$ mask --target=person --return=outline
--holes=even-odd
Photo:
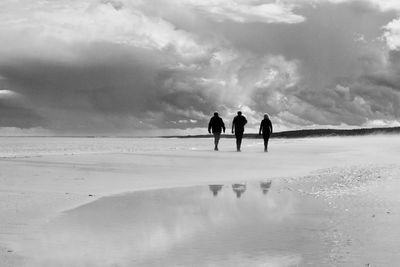
[[[214,142],[215,146],[213,150],[218,151],[218,146],[222,130],[225,134],[225,126],[223,121],[221,117],[220,119],[218,112],[214,112],[214,116],[210,119],[208,126],[208,132],[211,133],[211,130],[214,136]]]
[[[271,121],[269,118],[268,114],[264,114],[264,118],[261,122],[259,131],[259,135],[263,134],[262,135],[264,140],[264,152],[267,152],[268,150],[268,143],[271,133],[272,135],[273,130]]]
[[[241,150],[241,146],[244,130],[244,126],[246,125],[247,121],[247,119],[243,116],[241,111],[238,111],[237,114],[238,115],[234,117],[232,124],[232,133],[234,133],[236,138],[237,151],[240,152]]]

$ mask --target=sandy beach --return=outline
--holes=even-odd
[[[236,153],[233,139],[222,139],[219,152],[212,151],[212,139],[164,139],[90,138],[0,138],[0,266],[161,266],[162,261],[174,266],[232,266],[232,262],[237,262],[239,266],[390,266],[390,262],[400,262],[399,250],[400,232],[397,226],[400,221],[400,198],[398,198],[400,166],[397,159],[400,149],[400,136],[368,136],[364,137],[336,137],[271,140],[270,152],[264,154],[261,140],[244,140],[242,152]],[[218,253],[204,252],[210,244],[198,237],[206,228],[211,231],[220,224],[232,225],[231,231],[237,232],[250,222],[235,219],[236,209],[251,210],[250,206],[275,212],[279,224],[263,217],[260,212],[244,212],[246,218],[253,218],[257,223],[255,230],[266,224],[277,247],[270,244],[265,247],[254,234],[243,234],[246,238],[219,239],[210,243],[222,246],[236,242],[241,245],[232,249],[225,248]],[[228,219],[216,222],[204,219],[204,214],[192,210],[201,204],[210,212],[218,207],[206,202],[215,199],[207,185],[221,185],[225,193],[217,196],[224,205],[213,212]],[[115,203],[122,203],[124,209],[116,207],[114,212],[102,212],[110,225],[117,225],[106,229],[98,225],[103,219],[91,221],[91,214],[95,217],[100,208],[113,207]],[[241,199],[243,204],[232,204],[237,198],[231,188],[234,183],[247,185],[247,190]],[[272,181],[267,203],[260,202],[262,195],[258,184],[264,181]],[[194,244],[201,244],[194,254],[183,249],[187,235],[195,240]],[[73,238],[86,235],[74,230],[93,225],[93,230],[86,240]],[[159,232],[154,242],[143,242],[155,231]],[[158,203],[150,196],[159,190],[163,192]],[[170,215],[160,216],[159,209],[171,210]],[[128,209],[136,210],[127,217],[121,216]],[[250,249],[251,240],[257,243],[257,249]],[[172,192],[176,198],[172,201],[166,192]],[[169,254],[190,256],[168,258]],[[180,208],[186,198],[189,206]],[[141,199],[154,204],[144,206]],[[188,215],[180,221],[180,213]],[[259,254],[248,257],[254,250]],[[126,230],[128,234],[121,234],[121,228]],[[283,231],[286,227],[296,232]],[[75,249],[86,252],[77,254]],[[311,232],[319,237],[310,237]],[[162,250],[164,256],[157,256]],[[151,223],[143,225],[149,219]],[[134,236],[141,229],[141,234]]]

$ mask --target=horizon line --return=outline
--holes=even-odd
[[[81,137],[92,138],[162,138],[185,137],[205,137],[210,135],[208,132],[203,134],[194,134],[178,135],[180,134],[172,135],[148,135],[150,136],[140,135],[137,136],[131,135],[83,135],[85,134],[79,135],[0,135],[1,138],[8,137],[46,137],[57,138],[61,137],[70,138],[77,138]],[[389,127],[379,127],[357,128],[323,128],[307,129],[289,130],[274,132],[273,131],[272,135],[280,135],[288,133],[300,133],[322,131],[348,132],[355,131],[362,131],[399,130],[400,133],[400,126],[391,126]],[[258,135],[258,132],[249,132],[244,135]],[[235,135],[229,132],[227,133],[223,133],[223,136]]]

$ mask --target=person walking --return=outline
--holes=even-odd
[[[273,129],[272,124],[270,119],[269,118],[268,114],[264,114],[264,118],[261,122],[259,131],[259,135],[263,134],[262,135],[264,140],[264,152],[268,152],[268,143],[271,133],[272,135]]]
[[[238,115],[234,117],[232,124],[232,133],[234,133],[236,138],[237,151],[240,152],[241,150],[241,146],[244,130],[244,126],[246,125],[247,121],[247,119],[243,116],[241,111],[238,111],[237,114]]]
[[[214,142],[215,146],[213,150],[218,151],[218,146],[222,130],[225,134],[225,126],[223,121],[221,117],[220,119],[218,112],[214,112],[214,116],[210,119],[208,126],[208,132],[211,133],[211,130],[214,136]]]

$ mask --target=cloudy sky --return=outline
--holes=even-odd
[[[269,113],[277,130],[333,127],[340,128],[400,125],[400,1],[392,0],[195,0],[1,0],[0,6],[0,134],[106,134],[129,135],[185,133],[205,133],[208,120],[217,109],[229,127],[235,112],[241,109],[250,122],[249,128],[256,128],[264,112]]]

